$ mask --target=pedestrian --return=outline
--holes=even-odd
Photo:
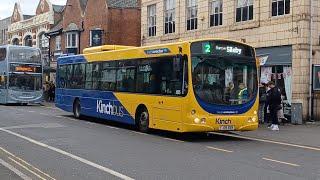
[[[267,94],[267,103],[269,107],[270,115],[272,122],[271,127],[270,125],[271,130],[275,131],[279,131],[279,124],[278,115],[278,111],[282,109],[281,102],[281,92],[279,88],[275,86],[274,82],[270,81],[268,84],[268,86],[270,89]]]
[[[45,82],[43,85],[43,96],[45,101],[48,101],[49,99],[49,86],[48,82]]]
[[[261,124],[268,123],[267,112],[267,105],[266,100],[267,94],[266,96],[267,92],[267,85],[266,83],[262,83],[260,87],[259,88],[259,96],[260,94],[259,103],[259,121]]]

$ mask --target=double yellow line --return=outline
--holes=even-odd
[[[38,179],[45,180],[55,180],[55,178],[51,177],[49,174],[45,173],[39,169],[22,159],[15,155],[11,153],[5,149],[1,147],[0,148],[0,153],[1,155],[1,151],[2,152],[6,154],[7,154],[9,160],[16,165],[21,168],[32,174],[34,176],[38,178]]]

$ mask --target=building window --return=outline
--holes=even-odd
[[[272,16],[280,16],[286,14],[290,14],[290,0],[272,0]]]
[[[55,49],[56,51],[61,50],[61,36],[56,36],[55,39]]]
[[[31,35],[27,35],[24,40],[25,41],[24,45],[26,46],[30,46],[31,48],[33,45],[33,41]]]
[[[165,34],[172,33],[176,32],[175,31],[175,0],[164,0],[164,11],[165,19],[164,30]]]
[[[222,25],[223,17],[223,5],[222,0],[214,0],[210,2],[209,7],[211,8],[210,11],[210,26],[217,26]]]
[[[18,38],[14,38],[12,42],[13,45],[20,45],[19,39]]]
[[[197,4],[197,0],[187,0],[187,30],[192,30],[197,29],[197,15],[198,9]]]
[[[254,19],[253,18],[253,0],[238,0],[237,4],[236,15],[236,22],[246,21]]]
[[[156,6],[155,4],[153,5],[147,6],[148,24],[148,36],[156,36]]]
[[[65,47],[70,48],[77,48],[78,46],[77,39],[78,41],[78,33],[76,32],[69,32],[71,33],[67,33],[67,37],[66,39],[67,43],[66,41],[67,46]]]

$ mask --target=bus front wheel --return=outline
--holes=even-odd
[[[149,114],[147,110],[148,109],[142,108],[144,109],[141,109],[140,113],[139,113],[137,121],[139,130],[142,132],[147,133],[149,130]]]
[[[79,100],[76,100],[74,104],[73,109],[74,117],[78,119],[80,119],[81,115],[80,113],[81,111],[81,106]]]

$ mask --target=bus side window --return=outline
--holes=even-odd
[[[6,58],[6,48],[0,48],[0,61],[4,61]]]
[[[60,66],[59,70],[58,79],[58,87],[61,88],[65,88],[66,86],[67,75],[66,74],[67,67],[65,64],[64,66]]]
[[[6,76],[1,75],[0,78],[0,89],[6,89],[6,80],[7,80]]]
[[[90,64],[86,64],[86,71],[85,78],[86,76],[85,83],[85,89],[92,89],[92,63],[88,63]]]

